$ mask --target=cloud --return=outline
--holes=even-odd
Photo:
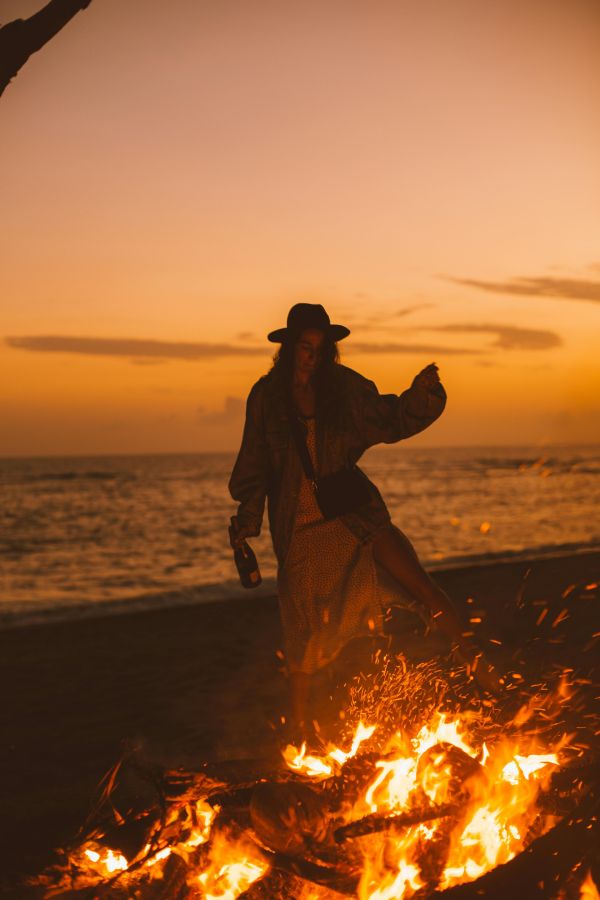
[[[212,360],[225,357],[270,357],[273,349],[266,345],[241,345],[226,343],[184,342],[172,342],[131,338],[76,337],[55,335],[34,336],[10,336],[5,339],[6,344],[12,348],[41,353],[71,353],[80,355],[124,358],[138,365],[154,365],[171,360],[197,361],[202,360]],[[510,326],[459,324],[433,327],[428,326],[426,330],[460,333],[490,333],[497,337],[491,346],[503,349],[545,349],[562,345],[561,339],[552,332],[520,328]],[[454,355],[479,355],[485,351],[471,348],[389,341],[357,341],[352,338],[341,345],[344,355],[361,354],[375,355],[386,354],[423,354],[431,356]]]
[[[255,341],[262,339],[258,335],[252,332],[247,331],[243,331],[236,334],[236,339],[244,341],[248,340]]]
[[[342,344],[344,353],[381,354],[410,354],[445,355],[476,355],[483,352],[475,349],[457,348],[439,345],[384,342],[380,343],[374,342],[349,342]]]
[[[404,317],[422,309],[433,308],[437,305],[433,303],[425,302],[408,306],[390,311],[381,309],[365,317],[361,317],[352,312],[342,316],[336,317],[336,321],[340,321],[348,327],[355,333],[361,331],[369,332],[372,331],[388,331],[394,319]]]
[[[393,316],[398,317],[403,317],[421,309],[433,308],[437,304],[431,303],[420,303],[410,306],[406,307],[396,310],[393,314]]]
[[[436,305],[432,303],[418,303],[390,311],[384,310],[371,315],[365,319],[361,327],[370,327],[371,323],[380,324],[387,322],[400,317],[404,317],[422,309],[430,308]]]
[[[7,345],[16,349],[47,353],[70,353],[93,356],[125,357],[138,363],[148,364],[162,360],[186,360],[193,361],[231,356],[267,356],[271,352],[268,346],[241,346],[223,343],[175,342],[129,338],[111,338],[40,335],[41,336],[10,336],[5,339]]]
[[[540,329],[533,329],[507,325],[458,323],[430,327],[428,330],[462,334],[470,333],[483,334],[491,334],[496,337],[491,346],[499,349],[510,350],[542,350],[551,349],[562,346],[563,342],[559,335],[554,332]]]
[[[542,277],[531,278],[527,277],[519,277],[503,282],[463,279],[441,276],[446,280],[458,284],[476,288],[495,293],[556,298],[557,299],[578,300],[600,303],[600,281],[595,280]],[[595,265],[589,268],[595,269]]]
[[[181,342],[170,342],[129,338],[106,338],[55,336],[43,335],[38,336],[6,337],[6,344],[12,348],[45,353],[71,353],[83,355],[118,357],[126,358],[135,364],[149,365],[175,359],[192,361],[231,356],[259,356],[268,357],[272,355],[272,348],[267,345],[241,346],[233,344],[220,344]],[[343,352],[372,354],[419,353],[446,355],[475,354],[480,351],[432,345],[419,345],[389,342],[356,342],[352,340],[343,344]]]
[[[224,410],[206,411],[203,407],[199,407],[197,411],[197,419],[199,424],[213,426],[228,425],[243,419],[245,412],[246,402],[243,398],[227,396],[224,402]]]

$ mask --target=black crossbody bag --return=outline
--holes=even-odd
[[[304,471],[314,490],[317,503],[325,519],[330,520],[354,511],[369,502],[370,498],[369,484],[368,480],[358,467],[354,466],[323,476],[316,475],[304,436],[299,422],[294,410],[290,408],[290,423],[292,433]]]

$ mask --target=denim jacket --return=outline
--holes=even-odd
[[[280,565],[284,563],[293,533],[295,512],[303,471],[299,455],[291,433],[289,417],[292,413],[281,378],[274,369],[254,384],[248,397],[242,443],[229,483],[230,496],[239,503],[238,520],[254,537],[260,533],[266,499],[268,503],[268,517],[274,550]],[[440,384],[434,392],[420,392],[413,386],[399,395],[379,393],[374,383],[350,368],[337,363],[327,398],[317,410],[316,429],[317,475],[325,475],[354,465],[368,448],[378,443],[394,443],[423,431],[442,414],[446,402],[446,393]],[[356,511],[342,516],[342,522],[362,541],[368,541],[380,527],[390,523],[388,510],[376,486],[369,480],[370,500]]]

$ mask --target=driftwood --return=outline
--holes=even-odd
[[[0,95],[33,53],[39,50],[61,30],[78,12],[88,7],[92,0],[51,0],[45,7],[27,19],[16,19],[0,28]]]

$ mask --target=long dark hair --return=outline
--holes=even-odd
[[[340,408],[336,378],[336,368],[340,361],[340,356],[337,344],[325,333],[323,342],[320,349],[319,362],[313,377],[315,387],[316,407],[317,417],[327,422],[332,422],[337,419]],[[273,364],[269,374],[278,381],[287,396],[291,397],[294,368],[296,344],[300,337],[299,333],[292,333],[281,345],[273,358]]]

